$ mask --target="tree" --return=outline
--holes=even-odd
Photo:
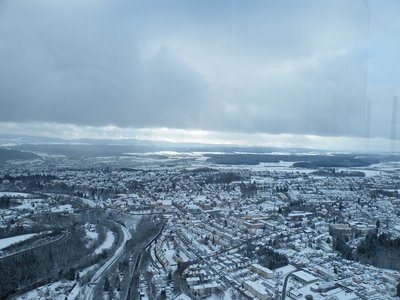
[[[400,281],[397,285],[397,296],[400,297]]]
[[[173,272],[169,271],[168,276],[168,281],[171,281],[172,279],[172,273]]]
[[[119,277],[120,276],[116,276],[116,279],[115,286],[117,290],[117,291],[121,291],[121,283]]]
[[[73,268],[71,268],[66,275],[67,279],[69,280],[73,280],[77,277],[76,276],[75,272]]]
[[[380,227],[380,220],[377,220],[376,223],[376,228],[379,229]]]
[[[110,283],[108,277],[106,277],[104,285],[104,291],[108,292],[109,290],[110,292]]]
[[[313,300],[313,296],[309,294],[305,296],[305,299],[308,300]]]
[[[218,288],[215,290],[215,294],[218,299],[224,299],[224,292],[221,288]]]
[[[166,291],[167,290],[163,289],[160,294],[160,299],[163,300],[167,299],[166,292]]]

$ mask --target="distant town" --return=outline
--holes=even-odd
[[[178,150],[120,153],[105,151],[88,154],[83,146],[71,146],[68,153],[57,152],[57,146],[49,146],[50,152],[33,145],[31,149],[20,147],[3,147],[0,171],[0,299],[180,299],[299,299],[314,300],[397,299],[400,295],[400,158],[386,154],[360,154],[304,153],[255,153]]]

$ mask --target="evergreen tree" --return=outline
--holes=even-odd
[[[110,283],[108,277],[106,277],[104,285],[104,291],[108,292],[109,290],[110,292]]]
[[[400,297],[400,281],[397,285],[397,296]]]

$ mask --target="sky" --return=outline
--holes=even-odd
[[[28,134],[69,138],[127,138],[280,146],[370,150],[399,150],[400,125],[397,120],[399,105],[394,113],[394,97],[399,94],[400,28],[400,2],[395,0],[260,1],[160,0],[1,0],[0,8],[0,133]]]

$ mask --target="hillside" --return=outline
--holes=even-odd
[[[9,160],[23,160],[38,159],[41,157],[31,152],[24,152],[17,150],[11,150],[3,148],[0,148],[0,163],[3,163]]]

